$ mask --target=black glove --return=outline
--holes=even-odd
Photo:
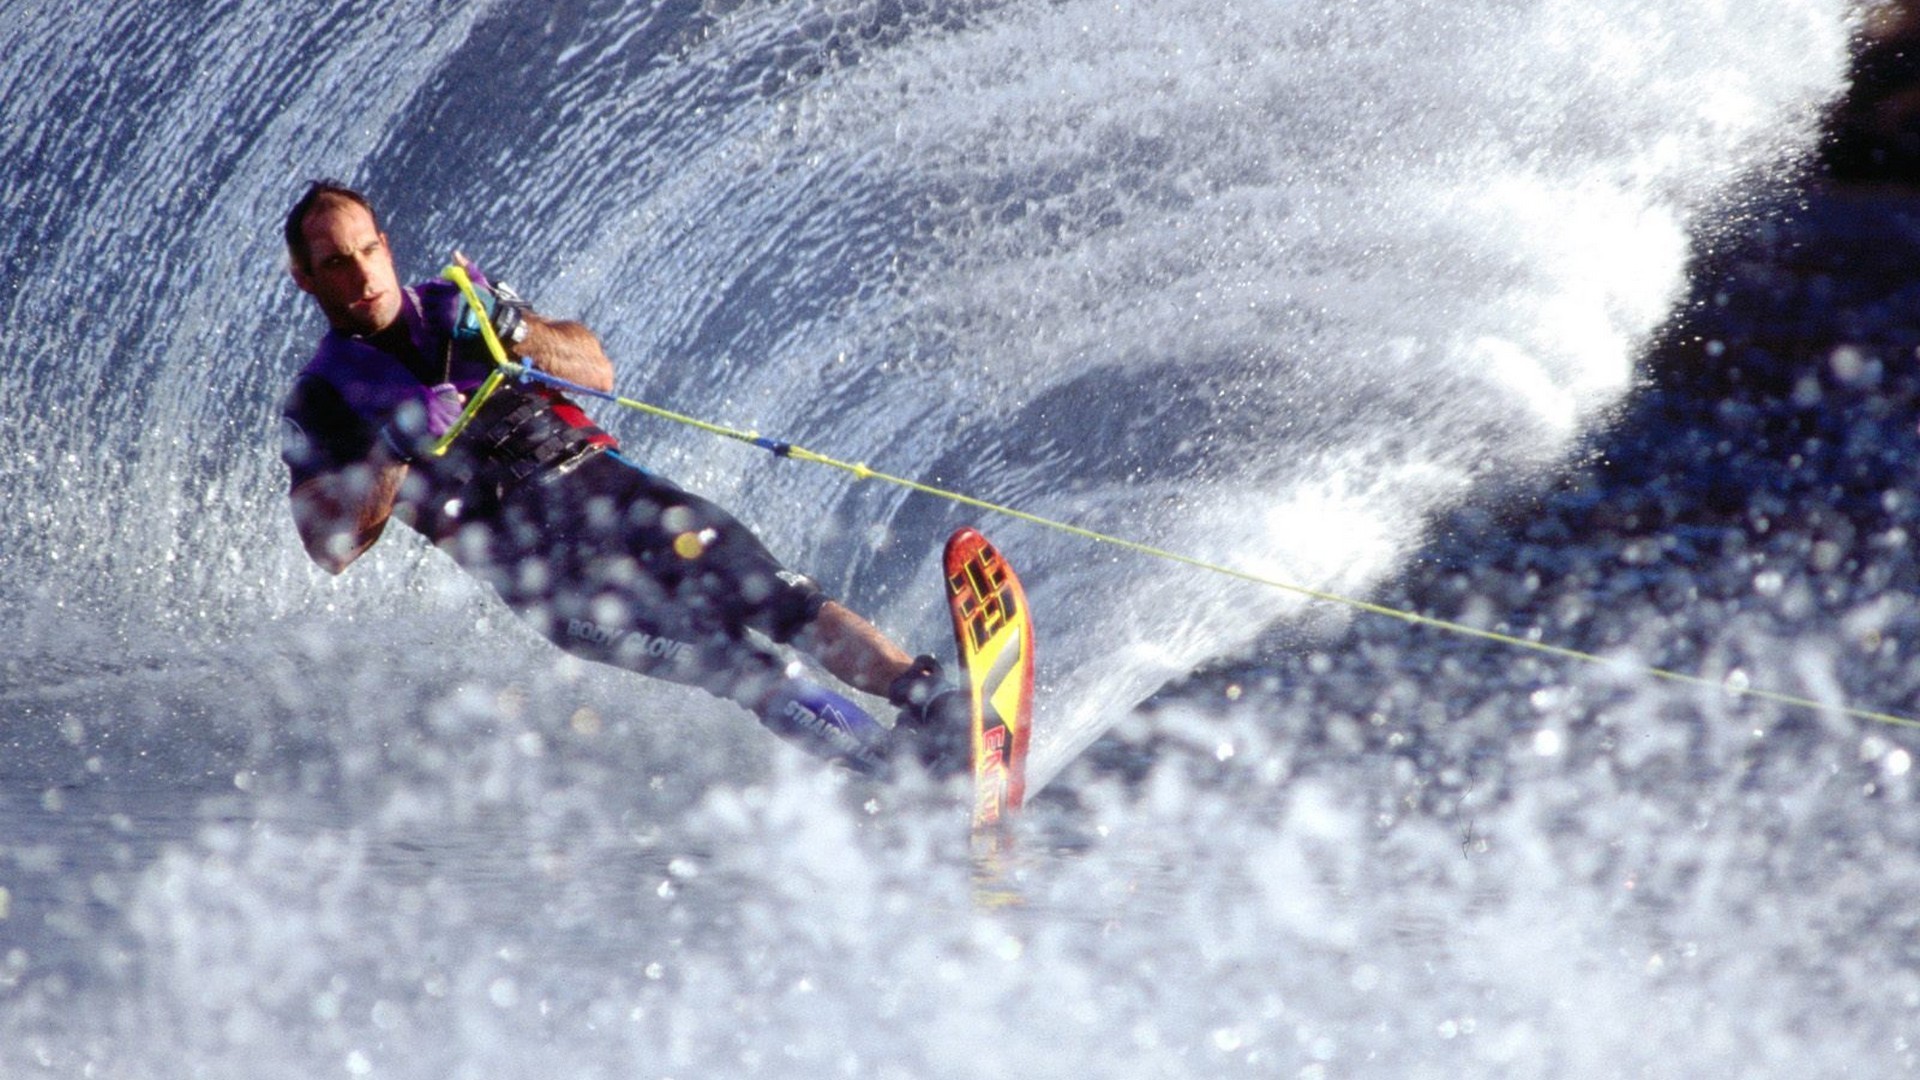
[[[531,327],[525,318],[533,311],[532,307],[509,286],[503,282],[494,285],[493,292],[495,302],[491,315],[496,335],[504,344],[515,345],[524,342]]]
[[[484,310],[477,315],[471,305],[463,301],[454,329],[454,336],[462,340],[482,337],[479,318],[484,317],[489,321],[496,335],[502,343],[510,346],[523,343],[530,328],[525,316],[532,312],[532,306],[505,283],[493,283],[476,289],[476,293]]]
[[[941,664],[932,655],[922,655],[913,659],[911,668],[891,682],[887,696],[890,703],[899,708],[917,711],[923,710],[934,697],[955,687],[944,678]]]

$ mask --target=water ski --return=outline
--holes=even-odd
[[[1032,625],[1024,592],[1017,576],[1000,552],[978,531],[970,527],[957,530],[946,543],[944,562],[948,597],[961,667],[971,700],[973,771],[976,789],[972,820],[976,839],[994,836],[1020,807],[1025,795],[1025,767],[1029,742],[1034,661]]]

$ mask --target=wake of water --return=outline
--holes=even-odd
[[[1445,827],[1414,827],[1369,847],[1369,778],[1295,778],[1288,741],[1320,715],[1246,712],[1155,773],[1144,797],[1095,783],[1071,826],[1125,840],[1034,868],[1033,912],[1001,918],[972,909],[949,792],[867,792],[817,774],[725,706],[556,658],[421,545],[395,535],[341,581],[322,580],[292,542],[271,432],[278,395],[319,328],[279,268],[278,218],[308,175],[341,174],[381,204],[405,273],[425,277],[454,246],[605,337],[623,393],[1038,512],[1315,588],[1361,594],[1398,568],[1440,508],[1541,474],[1628,391],[1634,355],[1678,297],[1689,239],[1805,146],[1844,69],[1848,8],[1838,0],[1401,3],[690,3],[177,5],[125,3],[100,28],[81,10],[11,4],[15,63],[0,66],[0,151],[20,172],[6,193],[0,322],[21,357],[0,476],[15,509],[0,526],[10,804],[21,837],[0,880],[5,965],[2,1063],[14,1069],[144,1076],[333,1072],[412,1075],[975,1075],[990,1068],[1073,1076],[1302,1072],[1604,1074],[1647,1023],[1670,1054],[1682,1040],[1653,1004],[1628,1000],[1589,1039],[1560,1004],[1595,982],[1628,999],[1637,987],[1566,923],[1502,921],[1563,902],[1605,927],[1608,901],[1535,852],[1505,886],[1464,865]],[[1153,690],[1303,614],[1289,596],[1101,550],[1015,522],[980,522],[1024,569],[1041,622],[1042,690],[1034,775],[1043,782]],[[937,540],[966,514],[636,418],[607,417],[634,455],[742,512],[784,556],[918,648],[938,643]],[[1457,1036],[1476,988],[1516,1003],[1485,1009],[1503,1035],[1451,1052],[1352,1023],[1370,1007],[1404,1034],[1442,997]],[[1543,845],[1582,788],[1520,771],[1518,797],[1487,813],[1518,846]],[[1517,991],[1494,960],[1571,957]],[[1208,771],[1227,759],[1264,761],[1244,789]],[[1452,952],[1447,932],[1496,952]]]

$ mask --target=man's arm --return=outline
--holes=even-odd
[[[611,392],[614,386],[612,365],[596,335],[586,326],[578,322],[548,319],[530,312],[523,316],[528,333],[525,339],[508,350],[518,359],[531,359],[536,369],[599,392]]]
[[[401,484],[407,475],[407,465],[394,459],[379,445],[367,461],[315,476],[294,488],[290,496],[294,521],[305,550],[313,561],[331,574],[339,574],[379,539],[391,514]]]
[[[531,360],[535,369],[605,394],[613,389],[612,365],[596,335],[586,325],[573,321],[549,319],[536,313],[515,296],[522,321],[529,333],[522,341],[505,345],[509,354],[518,360]],[[454,262],[472,276],[479,273],[477,266],[457,249],[453,254]]]

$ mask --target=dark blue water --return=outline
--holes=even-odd
[[[448,4],[123,4],[109,15],[15,2],[0,84],[0,337],[10,345],[0,575],[0,1071],[9,1076],[1339,1076],[1896,1075],[1914,1068],[1912,734],[1840,709],[1913,713],[1913,304],[1902,276],[1920,227],[1900,196],[1809,183],[1821,109],[1843,89],[1848,23],[1838,0],[1768,0],[1730,12],[1675,2],[1314,4]],[[307,177],[357,182],[381,202],[405,274],[427,276],[458,246],[605,337],[626,394],[1253,573],[1603,655],[1595,666],[1403,624],[1009,522],[981,522],[1022,564],[1042,619],[1041,800],[996,889],[976,885],[957,792],[853,785],[779,745],[729,706],[561,658],[429,550],[396,534],[339,581],[308,567],[285,516],[273,407],[320,327],[280,267],[278,220]],[[636,417],[607,418],[639,457],[741,510],[779,550],[918,648],[942,638],[933,551],[967,512]],[[1804,709],[1717,688],[1722,683],[1827,702]]]

